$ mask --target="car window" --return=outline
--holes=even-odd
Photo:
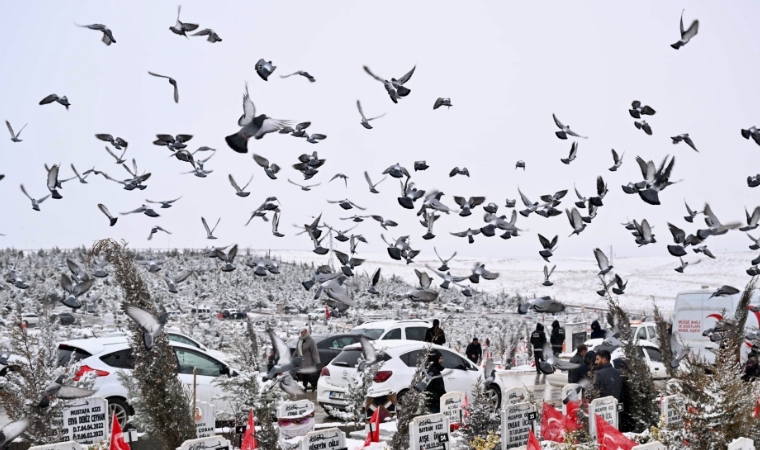
[[[651,361],[656,362],[662,362],[662,358],[660,350],[655,348],[649,347],[645,347],[644,349],[648,355]]]
[[[418,362],[418,358],[423,354],[423,350],[415,350],[401,355],[400,358],[405,365],[409,367],[416,367]]]
[[[637,345],[636,350],[637,352],[639,357],[643,358],[644,356],[644,349],[642,347],[638,346]]]
[[[58,352],[58,366],[65,366],[70,363],[78,361],[87,358],[91,356],[91,354],[83,350],[78,348],[65,345],[59,345]]]
[[[449,369],[466,370],[467,366],[464,361],[461,357],[453,353],[446,351],[441,351],[443,358],[443,367]]]
[[[383,329],[368,329],[355,329],[349,332],[349,334],[360,335],[365,335],[368,339],[372,340],[376,340],[382,335],[385,330]]]
[[[644,327],[642,327],[638,329],[637,338],[640,339],[646,340],[647,339],[646,328]]]
[[[405,329],[406,339],[409,340],[423,341],[426,332],[428,328],[426,327],[409,327]]]
[[[340,350],[344,347],[351,344],[355,343],[359,340],[357,338],[349,336],[342,336],[342,337],[326,339],[322,340],[318,345],[318,348],[325,349]]]
[[[168,337],[170,341],[174,341],[180,343],[198,348],[200,348],[198,344],[196,342],[189,339],[183,336],[174,334],[168,334]]]
[[[650,340],[656,339],[657,337],[655,328],[651,326],[648,326],[647,328],[650,338]]]
[[[134,369],[134,359],[131,348],[114,352],[99,358],[106,364],[111,367],[126,369]]]
[[[215,377],[221,375],[223,364],[205,355],[186,349],[174,347],[174,351],[178,361],[179,369],[179,373],[186,374],[192,374],[194,368],[197,369],[197,375],[211,376]]]
[[[399,327],[388,332],[382,339],[385,340],[400,340],[401,338],[401,330]]]

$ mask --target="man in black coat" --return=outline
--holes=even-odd
[[[577,348],[575,354],[571,358],[569,362],[572,364],[576,364],[583,365],[584,361],[584,357],[588,350],[586,344],[580,344]],[[576,369],[570,370],[568,372],[568,383],[578,383],[580,380],[580,368]]]
[[[591,328],[590,339],[595,339],[600,338],[604,339],[606,336],[606,330],[602,329],[598,321],[594,320],[591,325]]]
[[[565,331],[563,327],[561,327],[558,321],[554,320],[552,324],[552,329],[550,337],[550,341],[552,348],[554,356],[558,356],[562,352],[562,348],[565,341]]]
[[[445,344],[446,340],[444,331],[440,328],[438,319],[433,319],[433,326],[427,330],[424,340],[426,342],[430,342],[437,345],[441,345]]]
[[[477,365],[479,360],[482,355],[482,349],[477,337],[476,336],[466,348],[465,352],[468,359],[472,362]]]
[[[547,341],[544,331],[544,326],[537,322],[536,329],[532,332],[530,342],[533,347],[534,356],[536,369],[537,374],[542,374],[539,367],[541,361],[543,357],[543,348]]]
[[[438,376],[430,381],[426,389],[429,394],[428,405],[430,413],[440,413],[440,399],[446,392],[443,378],[439,376],[444,369],[442,365],[443,360],[443,356],[438,350],[433,350],[428,356],[428,366],[427,371],[430,376]]]
[[[612,396],[620,402],[622,391],[622,378],[620,372],[612,366],[610,362],[611,356],[609,351],[605,350],[600,350],[596,353],[596,357],[595,366],[596,364],[594,387],[599,393],[600,397]]]

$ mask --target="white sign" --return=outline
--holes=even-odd
[[[231,450],[232,448],[230,441],[220,436],[212,436],[210,437],[194,439],[183,442],[181,446],[175,450]]]
[[[345,433],[337,428],[330,428],[317,431],[310,432],[301,438],[299,450],[319,450],[323,449],[338,450],[346,450],[347,448]]]
[[[526,446],[528,442],[529,433],[533,428],[533,417],[535,417],[535,406],[527,402],[512,405],[508,405],[501,415],[501,429],[502,443],[501,448],[504,450]]]
[[[734,440],[728,444],[727,450],[755,450],[754,441],[748,438],[742,437]]]
[[[293,402],[283,402],[278,408],[277,414],[280,433],[284,439],[290,439],[303,436],[310,432],[314,429],[315,422],[314,417],[314,403],[308,400],[301,400]]]
[[[568,393],[572,391],[577,391],[580,385],[575,383],[570,383],[561,388],[562,410],[563,415],[567,415],[567,411],[566,404],[564,401],[568,397]],[[578,394],[570,394],[570,401],[575,401],[577,395],[577,401],[582,399],[582,391]]]
[[[98,443],[107,439],[110,431],[108,428],[109,422],[107,402],[105,399],[97,397],[86,398],[75,400],[71,406],[63,412],[63,420],[62,424],[63,428],[61,432],[63,441],[68,442],[74,441],[84,445],[90,445]]]
[[[276,417],[281,418],[302,417],[307,415],[313,413],[315,408],[314,403],[308,400],[301,400],[297,401],[291,402],[290,401],[281,403],[278,408]]]
[[[213,436],[215,433],[215,407],[212,403],[197,401],[196,406],[200,413],[200,417],[199,420],[195,420],[196,434],[196,438],[203,438]]]
[[[667,450],[667,447],[663,444],[658,441],[654,441],[649,443],[638,445],[631,448],[633,449],[630,450]]]
[[[84,447],[78,443],[74,442],[61,442],[63,443],[50,444],[38,446],[31,447],[27,450],[84,450]]]
[[[450,434],[449,422],[447,418],[443,413],[434,414],[419,416],[415,417],[409,425],[410,449],[417,450],[450,450]]]
[[[683,398],[678,395],[663,396],[660,406],[661,412],[666,426],[677,425],[683,422],[679,411],[683,411]]]
[[[529,391],[524,387],[510,387],[505,390],[504,395],[504,400],[502,403],[502,408],[505,408],[506,406],[526,402],[529,400]]]
[[[606,397],[600,398],[594,400],[590,403],[588,411],[589,423],[589,434],[595,439],[597,439],[596,421],[595,414],[600,416],[617,430],[618,426],[617,400],[611,396]]]
[[[449,392],[440,397],[440,411],[449,418],[449,423],[462,423],[463,415],[463,405],[465,397],[465,394],[461,392]]]

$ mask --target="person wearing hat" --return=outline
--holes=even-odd
[[[440,328],[438,319],[433,319],[433,326],[427,330],[424,341],[432,343],[437,345],[441,345],[445,344],[446,340],[444,331]]]
[[[436,378],[432,379],[425,390],[430,394],[428,400],[428,406],[431,414],[440,412],[440,399],[446,392],[443,377],[440,376],[444,368],[442,367],[443,356],[439,351],[433,350],[428,354],[427,369],[428,375]]]
[[[482,348],[479,342],[477,337],[474,337],[472,341],[466,348],[465,352],[468,359],[472,362],[477,365],[479,360],[482,355]]]

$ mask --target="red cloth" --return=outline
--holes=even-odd
[[[370,420],[370,429],[368,433],[367,437],[364,443],[363,447],[367,447],[374,442],[380,442],[380,409],[382,408],[377,408],[374,412]],[[374,430],[372,429],[374,424]]]
[[[533,431],[534,430],[530,430],[528,439],[527,448],[526,450],[542,450],[541,446]]]
[[[638,444],[624,436],[621,432],[616,429],[597,414],[596,417],[596,422],[599,450],[630,450]]]
[[[258,449],[258,445],[255,436],[255,425],[253,409],[250,409],[248,421],[246,429],[244,433],[243,438],[241,445],[241,450],[251,450]]]
[[[565,425],[565,419],[561,412],[546,402],[543,404],[541,430],[542,439],[555,442],[564,442],[564,437],[565,433],[564,429]]]
[[[580,403],[581,402],[568,402],[566,405],[566,410],[567,414],[564,419],[564,428],[566,433],[573,432],[579,429],[578,418],[577,413]]]
[[[325,307],[325,314],[327,319],[330,319],[331,317],[329,310],[329,309],[326,305]]]
[[[466,393],[465,394],[465,395],[462,406],[463,410],[463,413],[464,417],[470,417],[469,406],[468,397]]]
[[[125,442],[122,429],[114,413],[112,416],[112,426],[109,450],[131,450],[129,443]]]

